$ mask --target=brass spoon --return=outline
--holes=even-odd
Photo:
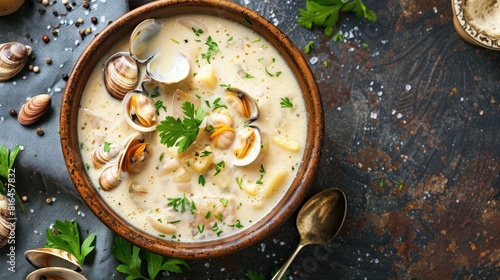
[[[308,201],[304,205],[298,213],[296,224],[301,237],[299,245],[294,252],[272,279],[277,280],[281,279],[287,269],[297,254],[305,245],[314,244],[322,244],[328,242],[336,236],[342,226],[346,216],[347,204],[345,194],[339,189],[332,188],[322,191],[315,195]]]

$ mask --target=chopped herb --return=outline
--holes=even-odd
[[[20,145],[16,145],[11,152],[5,145],[0,145],[0,177],[3,177],[8,183],[12,182],[12,176],[15,171],[15,168],[13,168],[14,162],[21,147]],[[25,208],[16,190],[13,188],[17,200],[23,214],[26,214]],[[3,182],[0,179],[0,193],[5,194],[3,195],[8,195]]]
[[[278,71],[275,73],[276,77],[279,77],[281,75],[282,71]]]
[[[230,227],[242,228],[243,226],[240,221],[241,220],[237,220],[234,224],[227,225]]]
[[[300,15],[298,19],[299,24],[308,29],[310,29],[314,26],[319,26],[324,28],[325,35],[329,37],[333,34],[333,28],[338,21],[340,12],[353,12],[359,17],[364,17],[370,21],[375,22],[377,18],[375,12],[369,9],[363,4],[362,0],[332,0],[328,1],[312,0],[306,0],[306,9],[299,9],[299,13]]]
[[[196,31],[196,29],[192,27],[192,29],[195,35],[199,37],[202,33],[203,35],[203,30],[201,29],[197,29]]]
[[[250,21],[246,18],[244,18],[241,23],[244,24],[248,25],[252,25]]]
[[[367,48],[368,46],[368,44],[366,43],[362,43],[362,47]]]
[[[179,44],[179,41],[176,40],[172,38],[170,40],[175,43],[178,44]]]
[[[233,37],[230,37],[227,41],[229,42],[233,40]]]
[[[341,32],[337,32],[333,37],[334,38],[332,38],[334,42],[339,42],[344,40],[343,35],[342,36]]]
[[[328,62],[327,61],[323,61],[323,65],[326,69],[328,66]]]
[[[309,41],[304,48],[304,52],[308,54],[309,54],[312,49],[314,49],[314,43],[313,41]]]
[[[160,92],[158,91],[158,87],[157,85],[154,89],[155,92],[151,94],[151,98],[156,98],[160,96]]]
[[[181,198],[167,198],[168,202],[169,200],[168,206],[172,206],[173,210],[179,212],[184,213],[186,209],[186,207],[189,207],[190,212],[193,213],[196,208],[194,202],[195,201],[189,201],[189,199],[185,195]]]
[[[159,100],[155,100],[157,101],[154,103],[155,110],[156,108],[156,114],[159,115],[160,113],[160,109],[163,109],[166,113],[167,111],[167,109],[165,105],[164,107],[163,101]]]
[[[215,168],[216,172],[212,175],[214,176],[218,175],[225,166],[225,162],[223,161],[220,162],[215,165]]]
[[[211,211],[209,211],[205,214],[205,218],[208,219],[211,217]]]
[[[279,76],[282,72],[283,71],[278,71],[275,73],[271,73],[267,68],[266,66],[265,70],[267,74],[271,77],[275,77],[273,76],[279,77]]]
[[[217,43],[213,41],[211,36],[210,35],[207,39],[205,44],[208,46],[208,50],[207,53],[201,54],[202,58],[206,59],[209,64],[210,64],[210,59],[216,54],[220,51]]]
[[[239,188],[242,189],[242,186],[243,178],[236,177],[236,182]]]
[[[167,222],[169,224],[175,224],[180,222],[182,220],[176,220]]]
[[[215,215],[215,218],[222,222],[223,221],[223,217],[222,213],[219,213]]]
[[[158,234],[159,237],[165,238],[167,236],[164,234]]]
[[[217,236],[221,236],[220,235],[223,231],[219,229],[218,224],[216,223],[214,223],[214,225],[212,229],[215,233],[216,231]]]
[[[200,157],[205,157],[210,155],[211,153],[212,155],[212,152],[207,150],[203,150],[202,155],[201,153]]]
[[[106,141],[105,141],[103,145],[103,148],[104,152],[110,152],[110,143]]]
[[[379,187],[382,188],[384,187],[385,183],[384,178],[381,178],[379,183]]]
[[[156,220],[160,223],[162,223],[162,219],[160,218],[159,218]]]
[[[254,40],[250,43],[254,43],[262,41],[261,40],[261,38],[258,38]]]
[[[84,143],[82,142],[79,143],[79,148],[82,149],[84,148]]]
[[[85,168],[86,170],[90,170],[90,164],[89,163],[85,163]]]
[[[204,186],[206,182],[204,177],[202,176],[204,175],[199,175],[198,182],[200,185]]]
[[[264,176],[267,172],[264,168],[263,164],[260,165],[260,171],[259,169],[260,176],[259,180],[256,181],[256,184],[263,184],[262,180]]]
[[[246,73],[245,78],[256,78],[254,76],[248,73]]]
[[[221,197],[219,201],[221,202],[224,207],[226,207],[228,204],[229,200],[225,198]]]
[[[212,111],[213,111],[219,108],[226,108],[227,110],[227,106],[223,104],[220,104],[221,98],[220,97],[216,98],[213,102],[213,107]]]
[[[162,161],[164,157],[165,153],[161,153],[159,159],[159,161]]]
[[[399,190],[403,190],[402,189],[404,185],[404,182],[395,180],[392,181],[395,183]]]
[[[195,110],[193,103],[187,101],[181,104],[185,116],[183,120],[179,118],[176,119],[171,116],[167,116],[155,129],[160,132],[160,142],[167,145],[167,147],[178,146],[178,153],[184,152],[196,139],[198,135],[200,125],[205,117],[206,113],[201,107]]]
[[[231,86],[230,84],[220,84],[220,87],[225,88],[229,91],[232,91]]]
[[[204,233],[203,232],[205,228],[205,225],[203,224],[199,225],[198,224],[197,228],[200,233]]]
[[[281,108],[293,108],[294,106],[293,104],[288,97],[284,97],[286,98],[281,98],[280,104],[281,106]]]

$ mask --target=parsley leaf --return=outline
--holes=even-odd
[[[154,106],[156,110],[156,114],[159,115],[160,115],[160,109],[163,109],[166,113],[167,111],[167,109],[165,105],[164,107],[163,101],[159,100],[156,100],[155,104],[154,102]]]
[[[209,36],[206,41],[205,45],[209,46],[208,47],[208,49],[207,53],[204,53],[200,56],[202,56],[202,58],[206,59],[209,64],[210,64],[210,60],[212,57],[213,56],[220,51],[220,50],[217,43],[213,41],[211,36]]]
[[[312,49],[314,49],[314,43],[313,41],[309,41],[304,48],[304,52],[308,54],[309,54]]]
[[[363,17],[374,23],[377,19],[375,12],[369,9],[363,4],[362,0],[306,0],[306,9],[299,9],[299,16],[298,20],[299,24],[308,29],[310,29],[314,26],[319,26],[324,28],[325,35],[329,37],[333,34],[333,28],[338,21],[340,12],[353,12],[359,17]]]
[[[293,104],[288,97],[284,97],[286,98],[281,98],[280,101],[281,108],[293,108],[294,106]]]
[[[182,267],[190,269],[189,265],[184,260],[172,258],[167,258],[157,254],[144,250],[142,250],[138,247],[129,243],[119,236],[115,236],[115,241],[112,248],[112,252],[116,259],[122,263],[117,266],[117,271],[118,271],[129,276],[125,278],[129,280],[136,279],[154,280],[161,271],[167,271],[177,273],[183,272]],[[147,276],[144,277],[142,268],[144,261],[146,265]]]
[[[6,179],[10,178],[9,177],[9,171],[12,167],[14,163],[15,159],[20,148],[20,145],[18,145],[11,151],[5,146],[4,145],[0,145],[0,176]]]
[[[156,128],[159,133],[161,143],[165,144],[169,147],[178,146],[178,153],[184,152],[197,138],[200,126],[205,118],[206,112],[200,107],[195,110],[193,103],[187,101],[181,104],[185,117],[182,121],[180,118],[175,119],[173,116],[167,116]]]
[[[96,236],[94,233],[90,234],[83,242],[80,246],[80,237],[78,227],[76,220],[72,222],[67,220],[63,222],[56,220],[53,226],[53,230],[49,229],[46,230],[47,242],[44,247],[48,248],[52,248],[64,250],[68,252],[74,256],[83,265],[86,256],[93,250],[95,246],[91,246]],[[55,230],[57,234],[54,232]]]

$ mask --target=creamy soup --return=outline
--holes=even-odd
[[[155,54],[155,58],[137,64],[140,72],[137,89],[146,91],[149,95],[136,96],[151,110],[141,118],[149,118],[152,128],[150,132],[138,132],[128,123],[140,123],[139,113],[143,107],[121,104],[130,100],[127,96],[123,101],[110,96],[105,86],[103,70],[109,57],[118,52],[128,52],[129,37],[125,38],[104,55],[88,81],[80,103],[78,130],[82,157],[94,186],[113,210],[135,226],[152,235],[183,242],[201,241],[226,236],[249,227],[271,210],[290,185],[301,163],[307,134],[307,114],[301,90],[293,74],[284,60],[269,42],[245,26],[222,18],[203,15],[189,15],[180,17],[161,19],[161,28],[155,36],[144,36],[134,51]],[[121,167],[121,159],[130,160],[123,151],[124,156],[117,155],[126,148],[131,136],[136,139],[130,146],[137,145],[136,154],[131,161],[135,168]],[[175,125],[196,123],[197,129],[190,128],[194,142],[190,144],[182,129],[176,130]],[[190,108],[197,112],[201,122],[194,122]],[[93,164],[93,158],[99,152],[101,164]],[[113,181],[115,185],[107,187],[99,179]],[[115,177],[102,175],[106,170],[114,170]],[[147,70],[158,80],[144,78]],[[242,105],[249,105],[248,114],[243,113]],[[162,78],[168,82],[157,82]]]

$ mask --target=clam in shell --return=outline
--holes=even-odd
[[[66,268],[58,267],[47,267],[45,268],[37,269],[29,274],[26,278],[26,280],[38,280],[42,279],[53,280],[88,280],[85,276],[75,271]]]
[[[128,93],[123,100],[122,105],[122,111],[125,119],[128,124],[133,128],[138,131],[143,132],[151,132],[155,130],[157,123],[157,118],[156,109],[154,103],[152,99],[146,92],[134,90]]]
[[[18,115],[18,121],[23,125],[28,125],[32,124],[38,120],[49,110],[51,102],[51,97],[47,94],[41,94],[33,97],[26,102],[21,108]]]
[[[140,71],[136,61],[128,53],[120,52],[113,55],[105,62],[104,77],[104,82],[106,89],[110,95],[117,99],[122,100],[127,93],[132,90],[135,89],[139,82]]]
[[[183,54],[179,53],[173,57],[174,61],[172,63],[166,54],[162,54],[154,56],[148,63],[147,66],[146,71],[149,77],[153,80],[163,84],[172,84],[180,82],[186,78],[189,74],[190,70],[190,64],[188,58]],[[174,65],[169,70],[165,70],[165,65]]]
[[[39,248],[35,249],[29,250],[24,253],[26,260],[36,268],[53,267],[60,267],[68,269],[79,272],[83,272],[83,267],[76,258],[71,254],[66,251],[60,249],[50,248]]]
[[[9,43],[0,44],[0,82],[5,81],[13,77],[22,70],[25,65],[27,61],[27,47],[23,44],[16,42],[7,42]]]
[[[234,164],[236,166],[245,166],[251,163],[257,158],[260,153],[262,145],[262,140],[261,136],[260,131],[257,127],[253,126],[248,126],[238,132],[236,136],[235,145],[233,151],[235,157]]]
[[[237,88],[231,88],[226,91],[225,97],[225,101],[236,111],[243,117],[247,119],[249,123],[254,121],[258,119],[259,115],[258,105],[254,99],[247,93]]]
[[[15,210],[9,209],[9,202],[7,197],[1,194],[0,195],[0,248],[4,247],[8,242],[11,232],[14,233],[16,224],[15,214]]]

